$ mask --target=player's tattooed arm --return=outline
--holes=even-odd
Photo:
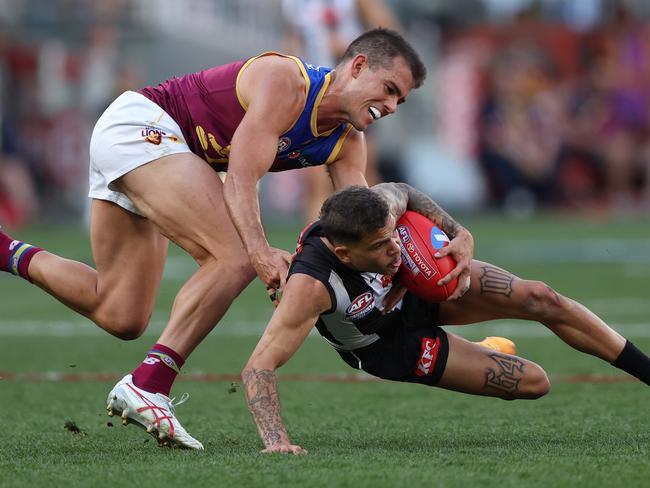
[[[242,372],[242,379],[247,404],[265,447],[263,453],[275,452],[301,454],[307,451],[301,447],[290,443],[289,437],[281,416],[281,409],[275,371],[290,359],[307,337],[321,313],[330,309],[332,300],[327,289],[323,283],[308,275],[297,273],[289,278],[281,300],[257,345]]]
[[[455,260],[457,264],[455,268],[438,282],[438,285],[443,286],[455,279],[459,278],[459,285],[448,300],[454,300],[459,298],[470,289],[470,283],[471,263],[473,258],[474,246],[474,240],[472,234],[456,221],[427,195],[404,183],[385,183],[373,186],[373,190],[377,191],[387,200],[391,212],[394,217],[399,218],[407,209],[420,213],[436,223],[451,239],[449,245],[440,249],[434,257],[439,258],[450,254]]]
[[[373,187],[373,190],[378,192],[387,200],[392,214],[398,218],[407,210],[411,210],[419,213],[427,217],[438,225],[452,239],[466,229],[458,223],[444,210],[433,200],[429,196],[407,184],[403,183],[381,183]]]
[[[381,183],[372,187],[372,190],[380,194],[388,203],[391,214],[397,219],[407,210],[408,200],[408,192],[403,187],[404,185],[400,183]]]
[[[243,372],[242,376],[247,405],[257,426],[258,431],[267,449],[279,444],[289,445],[288,434],[281,418],[280,405],[277,389],[275,371],[268,369],[262,369],[252,368]]]

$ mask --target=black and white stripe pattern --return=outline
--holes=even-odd
[[[297,273],[306,274],[322,282],[329,291],[332,301],[332,309],[326,313],[321,315],[316,326],[321,335],[338,351],[352,351],[372,344],[381,338],[382,334],[394,327],[401,314],[401,301],[390,314],[382,315],[383,301],[391,286],[390,282],[383,286],[382,276],[375,273],[360,273],[345,266],[339,260],[327,247],[321,239],[322,234],[319,224],[315,223],[303,232],[299,246],[300,250],[294,259],[290,269],[289,275]]]

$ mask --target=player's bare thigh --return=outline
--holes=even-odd
[[[438,386],[443,388],[466,393],[512,399],[520,398],[535,399],[547,393],[550,387],[548,379],[544,371],[536,364],[520,357],[500,353],[464,339],[448,332],[449,346],[449,353],[446,367]]]
[[[116,328],[132,331],[135,337],[146,327],[154,305],[156,295],[162,275],[167,254],[168,242],[152,222],[128,211],[111,202],[93,199],[91,211],[91,242],[93,255],[98,275],[97,284],[98,306],[93,315],[95,320],[110,326],[109,322],[115,323]]]
[[[560,300],[560,297],[542,283],[523,280],[517,277],[508,271],[486,262],[473,260],[471,268],[471,283],[469,291],[458,300],[443,302],[440,307],[440,323],[447,325],[460,325],[505,318],[522,319],[540,318],[531,313],[531,295],[536,293],[549,294],[547,298]]]
[[[118,190],[127,195],[142,213],[159,228],[161,232],[192,255],[200,263],[212,258],[228,263],[248,265],[248,259],[240,239],[231,221],[223,199],[223,183],[205,161],[191,153],[182,153],[164,157],[134,169],[114,183]]]

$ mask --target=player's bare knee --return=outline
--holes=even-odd
[[[111,333],[122,340],[127,341],[135,340],[142,336],[146,328],[147,324],[145,323],[141,324],[140,323],[136,324],[128,324],[122,329]]]
[[[150,318],[150,313],[148,316],[144,316],[139,317],[135,316],[120,317],[119,315],[113,315],[109,318],[98,319],[94,321],[102,328],[117,338],[127,341],[134,340],[140,337],[146,329]]]
[[[547,394],[550,390],[550,382],[546,373],[541,367],[533,363],[528,363],[526,374],[522,383],[520,391],[521,395],[517,398],[528,399],[537,399]]]
[[[256,274],[255,270],[251,264],[247,254],[233,259],[228,260],[223,263],[226,269],[227,276],[232,277],[232,280],[239,283],[240,292],[255,278]]]
[[[526,293],[523,303],[524,309],[531,319],[543,321],[544,319],[551,318],[557,314],[562,309],[564,301],[562,297],[544,282],[536,281],[525,281]]]
[[[240,283],[242,290],[255,278],[256,274],[255,270],[250,262],[248,255],[242,251],[241,253],[233,253],[226,255],[222,255],[217,258],[209,255],[197,263],[201,266],[214,266],[216,271],[221,276],[227,276],[233,287]]]
[[[550,389],[550,383],[545,371],[541,367],[534,363],[515,357],[511,357],[513,362],[502,361],[506,368],[496,375],[493,370],[488,370],[487,384],[493,388],[499,391],[497,396],[505,400],[530,399],[536,399],[541,397],[548,393]],[[509,366],[511,365],[516,367],[514,369]]]

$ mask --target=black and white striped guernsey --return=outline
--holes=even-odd
[[[437,318],[437,305],[424,302],[407,293],[404,299],[399,302],[393,311],[382,315],[384,298],[391,288],[391,279],[378,273],[358,272],[344,265],[320,238],[324,235],[318,221],[309,226],[302,232],[298,244],[297,252],[290,267],[289,276],[298,273],[308,275],[322,282],[331,295],[332,309],[320,315],[316,325],[319,332],[338,352],[349,352],[366,347],[384,338],[393,337],[397,331],[415,323],[432,324]]]

